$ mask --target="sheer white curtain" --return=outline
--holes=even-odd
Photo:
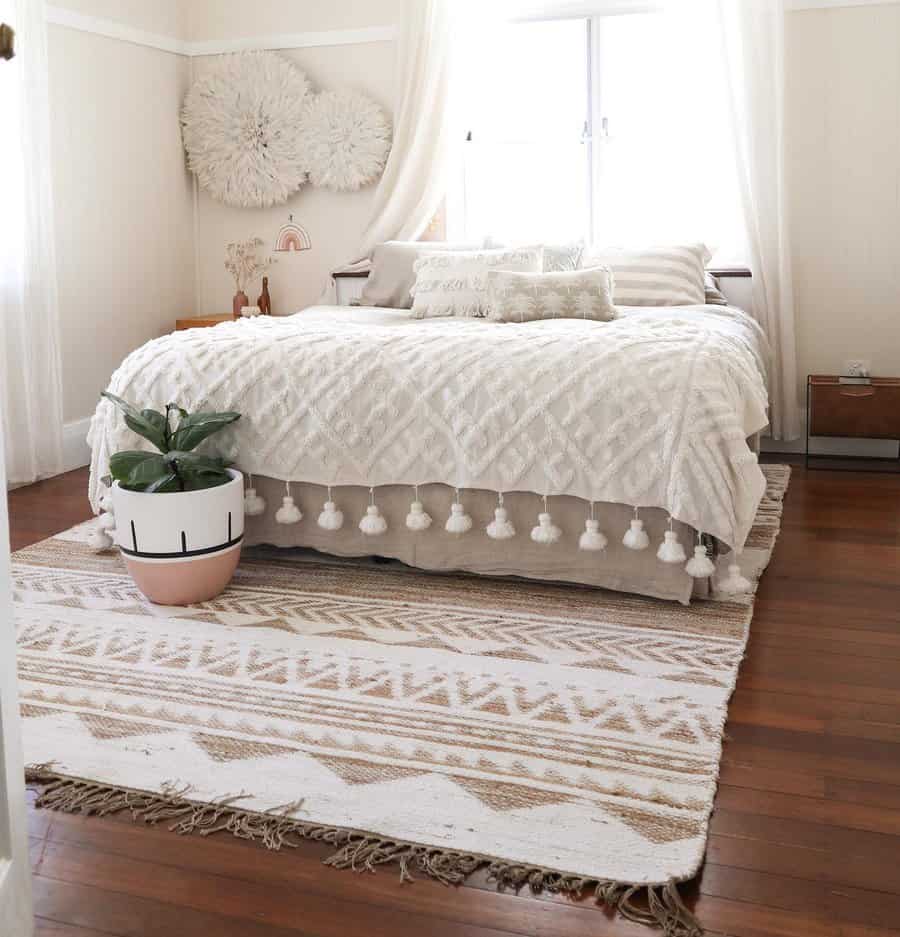
[[[392,149],[374,196],[372,216],[351,262],[340,270],[367,270],[370,254],[377,244],[391,239],[414,240],[421,235],[437,211],[445,194],[448,166],[455,157],[454,132],[457,123],[451,99],[451,78],[453,58],[457,54],[461,24],[467,15],[469,0],[406,0],[398,43],[397,92]],[[325,294],[333,300],[332,282]]]
[[[773,352],[769,378],[771,436],[788,441],[801,435],[801,415],[798,398],[794,313],[786,186],[785,149],[785,59],[784,54],[785,0],[717,0],[717,11],[726,65],[726,78],[730,96],[733,137],[752,273],[754,315],[766,332]]]
[[[0,113],[3,117],[3,141],[0,147],[0,422],[5,441],[7,482],[11,485],[27,483],[62,471],[62,401],[50,157],[47,51],[43,0],[0,0],[0,18],[16,29],[16,56],[9,62],[0,62]]]

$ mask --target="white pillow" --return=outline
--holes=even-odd
[[[542,248],[523,248],[473,251],[424,253],[414,264],[416,280],[413,290],[413,314],[415,318],[425,318],[447,316],[484,316],[487,305],[487,275],[490,270],[500,269],[525,272],[540,272],[542,262]]]
[[[531,243],[510,245],[489,236],[485,239],[484,248],[539,246],[543,247],[543,272],[550,272],[574,270],[582,266],[581,261],[585,246],[583,241],[572,242],[568,243],[535,245]]]
[[[489,299],[488,316],[492,321],[523,322],[553,318],[580,318],[610,322],[617,315],[611,298],[612,280],[609,268],[598,266],[577,270],[535,274],[492,270],[487,274]]]
[[[611,269],[614,283],[613,298],[616,305],[639,306],[661,306],[702,305],[705,301],[705,265],[711,256],[704,244],[687,244],[639,249],[594,248],[586,251],[582,261],[584,267],[602,265]]]

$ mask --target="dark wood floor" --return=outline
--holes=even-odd
[[[805,471],[795,466],[778,546],[759,593],[749,647],[730,710],[727,741],[705,868],[687,895],[709,932],[744,937],[900,937],[900,477]],[[610,917],[588,902],[497,893],[482,876],[456,890],[425,880],[402,886],[392,871],[358,876],[321,867],[322,850],[313,843],[283,855],[226,837],[182,839],[161,829],[134,827],[125,819],[78,818],[32,810],[31,845],[39,937],[300,937],[500,937],[506,933],[547,937],[623,937],[649,934],[646,928]],[[17,548],[88,517],[84,470],[11,493],[11,539]]]

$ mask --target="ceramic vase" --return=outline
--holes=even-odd
[[[249,305],[249,299],[244,291],[240,290],[233,296],[233,317],[238,320],[242,314],[242,308]]]
[[[163,605],[187,605],[208,600],[221,593],[229,583],[239,560],[244,530],[244,506],[243,475],[229,468],[230,481],[223,485],[195,491],[163,493],[149,493],[125,490],[116,481],[111,490],[116,525],[115,538],[129,572],[140,591],[152,602]]]

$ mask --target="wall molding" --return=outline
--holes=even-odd
[[[64,424],[62,436],[63,471],[66,472],[91,464],[91,450],[86,441],[87,434],[90,427],[91,417],[87,417]]]
[[[108,19],[81,14],[59,6],[48,5],[46,9],[47,23],[187,57],[209,56],[249,50],[279,50],[336,46],[395,40],[399,29],[394,25],[366,27],[361,28],[277,34],[223,39],[188,41],[127,26]]]
[[[81,14],[63,7],[48,5],[46,9],[46,21],[51,24],[93,34],[174,54],[189,55],[189,43],[177,38],[151,32],[124,25],[108,19]]]
[[[188,56],[208,56],[248,50],[277,50],[334,46],[394,40],[398,33],[397,27],[392,25],[340,30],[278,34],[256,37],[216,40],[202,40],[188,43]]]

